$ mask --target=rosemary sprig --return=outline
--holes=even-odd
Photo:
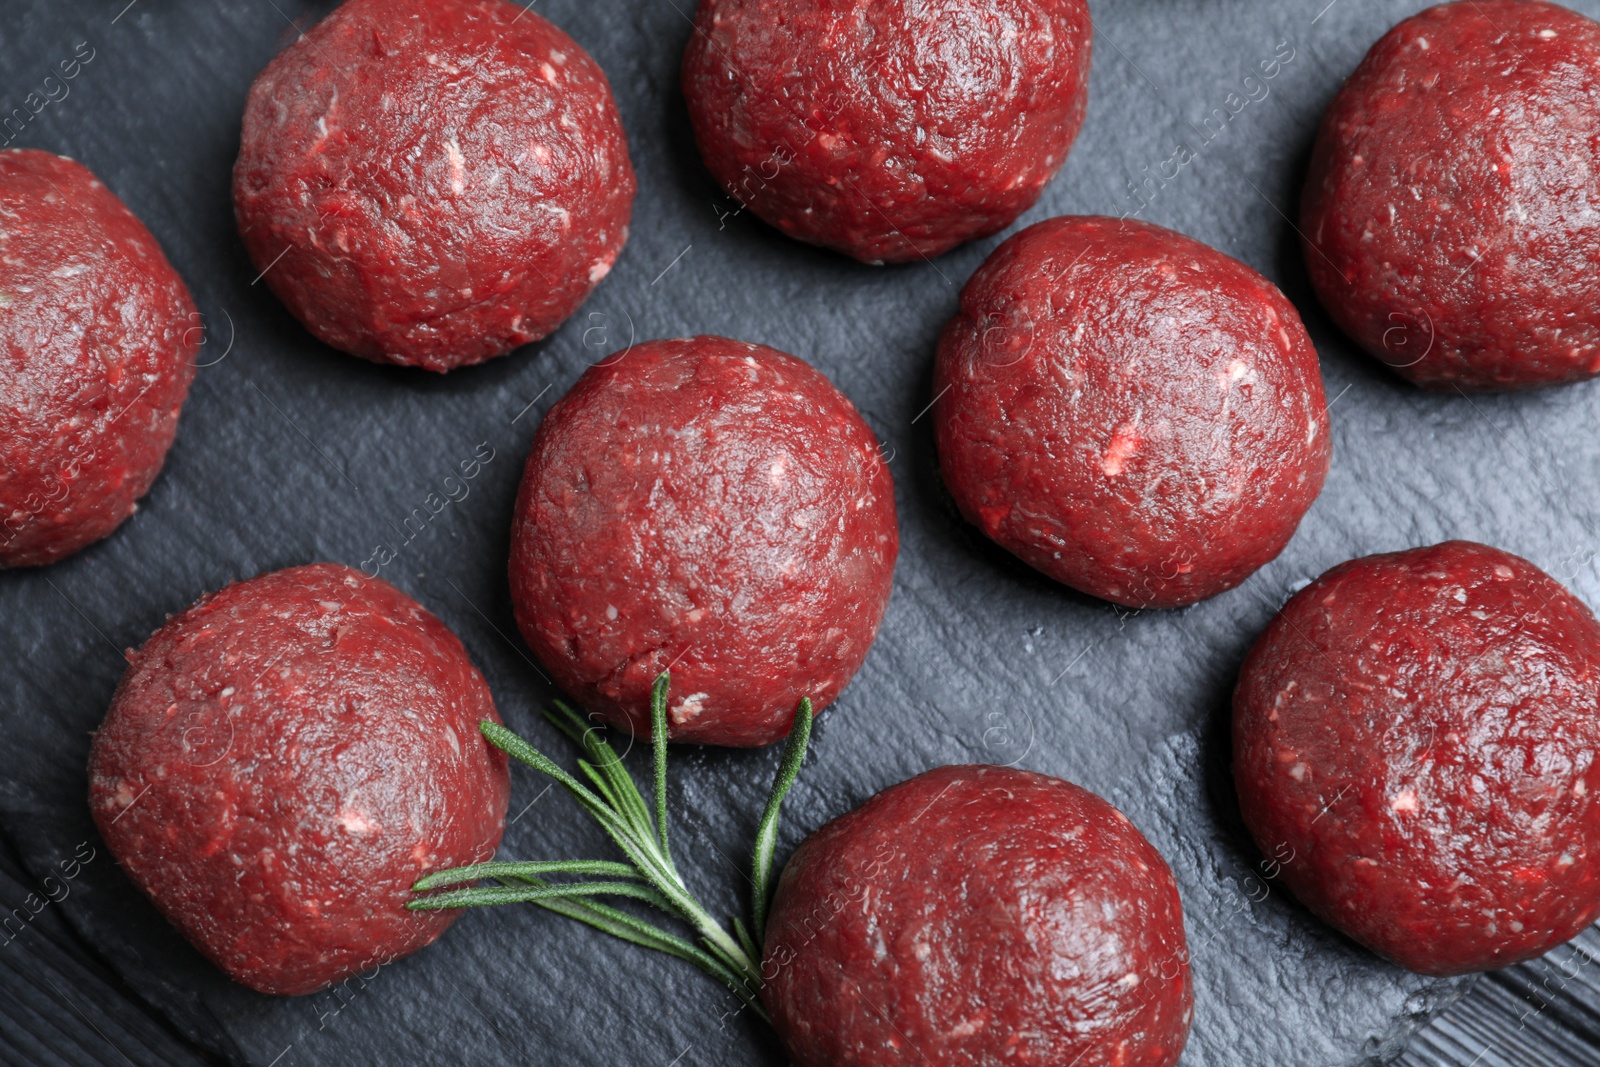
[[[412,887],[420,896],[406,904],[410,909],[435,909],[531,902],[632,943],[686,960],[727,986],[764,1020],[768,1017],[759,1000],[761,952],[771,892],[771,869],[781,805],[798,775],[809,741],[814,713],[809,698],[801,701],[757,831],[752,863],[752,923],[748,926],[735,916],[730,930],[714,920],[689,891],[670,854],[667,803],[667,700],[670,673],[662,671],[652,688],[653,813],[616,751],[579,713],[560,701],[545,715],[582,749],[587,758],[578,762],[588,786],[508,729],[485,720],[479,727],[491,744],[558,781],[607,832],[627,861],[585,860],[480,863],[429,874]],[[691,926],[699,944],[598,900],[601,896],[640,900]],[[548,876],[592,876],[586,880],[554,882]]]

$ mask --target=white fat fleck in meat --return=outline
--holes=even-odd
[[[366,835],[381,832],[382,827],[371,818],[369,814],[358,809],[348,806],[341,809],[338,816],[339,821],[345,830],[353,834]]]
[[[782,486],[785,480],[787,465],[787,458],[781,457],[772,463],[769,469],[769,480],[774,487]]]
[[[1107,477],[1118,477],[1122,472],[1127,462],[1139,449],[1142,443],[1142,438],[1133,422],[1125,422],[1116,429],[1109,447],[1103,457],[1101,467]]]
[[[709,694],[704,692],[691,694],[670,708],[671,719],[674,725],[683,725],[692,721],[705,711],[705,701],[709,698]]]
[[[1390,804],[1391,809],[1398,813],[1415,812],[1418,808],[1418,800],[1416,792],[1409,788],[1401,790]]]
[[[458,195],[464,192],[465,187],[464,176],[464,169],[465,159],[455,135],[453,133],[445,142],[445,150],[450,162],[451,170],[451,187],[453,192]]]
[[[1218,377],[1224,391],[1228,390],[1236,383],[1247,377],[1251,374],[1251,369],[1248,363],[1239,359],[1234,359],[1228,364],[1223,374]]]

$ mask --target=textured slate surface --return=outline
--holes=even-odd
[[[329,3],[6,0],[0,24],[0,116],[25,103],[61,61],[93,51],[63,98],[40,105],[13,140],[83,159],[150,225],[192,287],[212,333],[168,468],[137,516],[111,540],[51,569],[0,576],[0,818],[35,886],[94,837],[83,802],[87,745],[124,665],[120,653],[207,589],[269,569],[322,558],[360,565],[386,540],[400,549],[384,576],[415,595],[462,635],[512,725],[553,750],[558,738],[534,713],[551,693],[515,636],[503,575],[510,508],[522,456],[539,417],[588,364],[635,339],[708,331],[775,345],[816,363],[853,398],[882,439],[896,478],[904,542],[894,597],[880,641],[855,685],[820,723],[812,760],[791,798],[781,848],[884,786],[938,763],[993,760],[1062,775],[1117,800],[1173,861],[1183,887],[1201,1004],[1186,1064],[1345,1065],[1396,1052],[1414,1024],[1453,992],[1381,964],[1310,920],[1261,874],[1238,829],[1225,773],[1223,712],[1235,669],[1251,638],[1297,586],[1344,558],[1461,535],[1529,556],[1594,604],[1600,599],[1592,507],[1600,481],[1596,385],[1517,397],[1424,396],[1353,353],[1310,300],[1289,220],[1317,115],[1372,39],[1422,3],[1373,0],[1100,0],[1089,120],[1064,171],[1024,222],[1066,212],[1122,213],[1138,207],[1127,192],[1185,143],[1198,154],[1140,212],[1217,246],[1272,276],[1301,307],[1323,359],[1337,449],[1327,489],[1285,554],[1238,590],[1181,612],[1126,614],[1052,585],[986,543],[957,519],[938,483],[928,426],[931,346],[965,279],[996,240],[902,269],[871,269],[783,240],[725,199],[698,165],[675,84],[690,0],[538,4],[594,54],[615,83],[641,183],[631,241],[610,277],[562,332],[511,358],[444,378],[371,366],[317,346],[259,285],[233,231],[227,184],[244,94],[253,73]],[[160,1062],[161,1024],[233,1062],[291,1065],[477,1060],[580,1063],[781,1063],[778,1049],[703,977],[530,908],[469,915],[435,947],[322,996],[273,1001],[228,984],[169,930],[100,848],[27,931],[50,966],[84,965],[81,990],[130,1031],[100,1050],[47,998],[0,1007],[0,1048],[26,1063],[44,1046],[63,1062]],[[743,858],[777,753],[678,752],[672,809],[713,911],[740,906]],[[1547,982],[1540,965],[1480,983],[1480,993],[1448,1015],[1413,1052],[1415,1064],[1471,1063],[1479,1033],[1502,1038],[1479,1062],[1529,1063],[1515,1041],[1593,1018],[1588,984]],[[504,855],[530,858],[599,852],[603,844],[544,783],[518,773]],[[481,441],[496,451],[467,494],[407,541],[401,523]],[[1530,993],[1548,1003],[1518,1035],[1504,1019]],[[32,973],[17,941],[0,953],[7,982]],[[1293,51],[1270,82],[1244,84],[1257,62]]]

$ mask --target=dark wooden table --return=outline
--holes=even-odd
[[[1539,960],[1481,977],[1470,994],[1419,1035],[1401,1062],[1408,1067],[1539,1067],[1543,1065],[1600,1064],[1600,966],[1600,931],[1592,927],[1574,941]]]

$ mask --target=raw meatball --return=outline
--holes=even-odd
[[[1600,24],[1559,6],[1525,0],[1468,0],[1433,7],[1397,25],[1375,45],[1326,111],[1317,141],[1302,206],[1305,258],[1316,291],[1336,322],[1371,354],[1426,388],[1475,390],[1531,387],[1579,380],[1600,373],[1600,308],[1594,280],[1600,268]]]
[[[994,251],[962,291],[960,311],[940,337],[934,384],[936,437],[943,476],[962,513],[995,541],[1047,575],[1084,592],[1131,607],[1179,607],[1230,589],[1280,553],[1323,485],[1330,458],[1327,412],[1316,354],[1294,309],[1272,284],[1242,263],[1180,234],[1144,223],[1097,217],[1060,217],[1024,229]]]
[[[265,993],[302,995],[415,951],[436,939],[459,912],[406,911],[410,885],[426,872],[490,858],[501,837],[509,790],[506,759],[480,736],[479,721],[499,721],[489,690],[454,634],[415,601],[387,584],[340,565],[318,564],[269,573],[209,595],[162,627],[134,654],[94,743],[90,760],[90,803],[97,826],[120,864],[180,931],[232,978]]]
[[[1085,116],[1092,31],[1084,0],[852,0],[701,0],[694,34],[685,52],[682,82],[696,139],[709,170],[729,194],[786,234],[873,263],[923,259],[1003,228],[1031,205],[1065,160]]]
[[[1291,599],[1248,654],[1234,697],[1234,770],[1243,816],[1262,851],[1281,866],[1281,879],[1312,910],[1366,946],[1416,972],[1449,975],[1497,968],[1541,955],[1600,919],[1600,778],[1600,625],[1583,603],[1524,559],[1482,545],[1458,541],[1359,559],[1337,566]]]
[[[989,765],[934,769],[884,791],[805,839],[781,875],[766,933],[763,1000],[796,1067],[895,1067],[915,1063],[976,1067],[1005,1063],[1087,1067],[1168,1067],[1178,1062],[1188,1034],[1194,1005],[1180,900],[1168,864],[1126,817],[1101,798],[1063,780]]]
[[[832,701],[862,664],[886,610],[898,544],[892,481],[873,435],[849,401],[819,371],[776,349],[715,337],[647,342],[589,370],[545,418],[535,437],[521,483],[513,527],[510,578],[517,619],[525,638],[557,682],[589,711],[642,737],[650,735],[649,691],[656,674],[670,666],[673,684],[669,734],[676,741],[735,746],[765,745],[787,734],[800,699],[809,695],[818,711]]]
[[[369,359],[442,371],[492,358],[555,331],[609,271],[625,240],[636,185],[616,104],[604,74],[583,49],[546,19],[506,0],[349,0],[273,60],[250,89],[234,183],[235,211],[250,256],[270,287],[311,332],[332,347]]]
[[[191,296],[150,233],[113,193],[75,161],[34,150],[0,150],[0,520],[0,567],[53,563],[104,537],[129,517],[160,471],[175,434],[180,411],[195,373],[193,358],[203,335]]]

